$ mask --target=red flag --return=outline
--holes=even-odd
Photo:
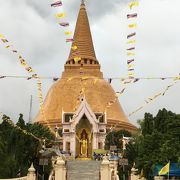
[[[17,50],[12,50],[13,53],[17,53]]]
[[[59,25],[65,27],[69,26],[69,23],[67,22],[61,22],[63,23],[59,23]]]
[[[129,19],[130,18],[136,18],[137,17],[137,13],[132,13],[134,14],[127,14],[127,18]]]
[[[61,1],[57,1],[57,2],[51,4],[51,7],[57,7],[62,6],[62,2]]]
[[[1,39],[3,43],[7,43],[9,41],[6,39]]]
[[[128,60],[127,63],[128,64],[132,63],[134,60],[135,59],[130,59],[132,60]]]
[[[134,69],[128,69],[128,71],[134,71]]]
[[[128,39],[136,35],[136,32],[132,33],[127,36]]]
[[[112,78],[109,78],[108,81],[110,85],[112,81]]]
[[[127,50],[135,50],[135,47],[130,47],[132,48],[128,48]]]
[[[136,82],[140,80],[139,78],[135,78],[133,82],[135,83]]]
[[[66,42],[73,42],[75,40],[71,38],[70,39],[66,39]]]
[[[53,81],[57,81],[59,78],[54,77],[53,80]]]

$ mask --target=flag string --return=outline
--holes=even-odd
[[[10,118],[6,116],[3,120],[9,124],[10,126],[19,130],[24,134],[32,137],[38,141],[39,141],[39,142],[42,146],[42,142],[45,140],[47,141],[45,142],[54,143],[57,141],[51,140],[45,137],[41,138],[38,137],[32,133],[27,131],[28,130],[23,129],[17,125],[13,123],[13,122]],[[6,115],[4,113],[0,112],[0,116]]]
[[[43,107],[43,99],[42,86],[42,82],[40,77],[35,72],[33,68],[29,66],[25,59],[23,57],[14,47],[9,41],[3,34],[0,34],[0,40],[3,44],[5,48],[10,50],[10,52],[12,52],[15,56],[16,54],[16,57],[20,63],[21,66],[30,74],[31,74],[31,76],[27,78],[30,79],[35,79],[36,81],[37,89],[38,99],[40,107],[40,111],[42,115],[44,121],[47,122],[45,114]],[[51,129],[49,125],[47,126],[49,127],[51,132],[54,134],[56,133]],[[6,77],[7,76],[0,76],[0,79],[2,79]],[[19,78],[22,76],[17,77],[15,78]],[[12,76],[11,77],[12,79]]]
[[[137,80],[136,81],[136,82],[140,80],[169,80],[167,79],[176,80],[180,80],[180,76],[166,76],[162,77],[134,77],[133,81]],[[28,76],[12,75],[0,75],[0,79],[9,78],[25,79],[27,80],[36,79],[36,76],[32,77],[34,76]],[[111,82],[112,84],[112,80],[118,80],[123,81],[128,80],[132,80],[132,78],[126,77],[105,77],[104,79],[109,81],[111,80],[110,84]],[[42,80],[49,80],[47,79],[55,81],[62,79],[66,79],[68,78],[64,78],[60,77],[60,78],[53,76],[55,77],[51,76],[40,76],[38,77]],[[96,80],[100,79],[95,77],[90,76],[88,77],[86,76],[87,79],[92,79]],[[79,79],[79,77],[72,77],[72,79]]]

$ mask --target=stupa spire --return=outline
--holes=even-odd
[[[97,61],[93,43],[91,33],[89,22],[87,14],[85,5],[84,0],[82,0],[79,12],[74,35],[73,40],[72,46],[77,46],[77,49],[75,50],[71,49],[68,60],[69,63],[73,61],[76,56],[81,57],[81,65],[84,61],[85,60],[91,60],[94,62],[91,64],[98,64],[98,61]],[[77,63],[76,61],[75,65]]]

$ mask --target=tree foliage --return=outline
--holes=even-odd
[[[121,130],[117,131],[112,131],[107,134],[105,142],[105,149],[109,150],[110,148],[110,146],[116,146],[118,150],[118,152],[124,157],[122,158],[127,158],[127,154],[123,151],[123,144],[122,140],[123,136],[126,137],[131,137],[132,135],[131,133],[125,130]],[[135,155],[133,154],[129,154],[128,158],[129,162],[129,165],[124,167],[124,171],[123,168],[123,166],[118,166],[118,170],[120,178],[120,179],[124,179],[122,177],[124,172],[126,178],[127,178],[130,171],[133,165],[134,160],[133,156]],[[130,149],[130,146],[129,147]]]
[[[126,149],[123,154],[123,157],[128,159],[130,165],[125,167],[126,179],[128,178],[128,172],[130,175],[130,170],[135,162],[135,168],[139,170],[137,173],[142,175],[149,180],[153,178],[153,173],[155,165],[159,164],[164,165],[169,161],[175,163],[180,162],[180,115],[164,109],[158,111],[156,117],[149,113],[145,113],[144,119],[139,121],[140,128],[139,129],[139,133],[133,137],[133,139],[130,143],[126,145]],[[113,131],[107,135],[106,140],[106,146],[107,150],[111,145],[117,145],[118,148],[122,149],[122,142],[119,141],[120,137],[121,137],[120,132],[115,132]],[[122,167],[119,167],[119,173],[122,177]],[[123,134],[128,137],[128,135]]]
[[[127,147],[127,153],[129,154],[133,153],[135,154],[134,159],[135,164],[139,174],[143,174],[147,179],[151,179],[153,175],[153,172],[155,165],[160,164],[164,165],[169,161],[176,163],[177,163],[179,158],[180,158],[180,115],[178,114],[173,113],[170,111],[165,110],[167,109],[161,109],[163,110],[159,110],[159,111],[155,117],[153,117],[153,115],[149,113],[145,113],[144,118],[144,119],[139,122],[140,126],[140,133],[134,140],[133,145],[131,142]],[[129,147],[133,147],[130,150]]]
[[[27,134],[22,132],[22,130],[24,130],[31,133],[40,139],[45,138],[50,140],[54,139],[53,135],[50,133],[49,129],[40,124],[33,124],[25,123],[22,113],[19,116],[18,122],[15,124],[22,129],[20,131],[20,129],[13,126],[12,127],[13,122],[9,120],[11,119],[10,118],[4,115],[2,119],[3,121],[0,125],[0,178],[10,178],[17,177],[17,175],[20,171],[21,176],[25,176],[27,173],[27,171],[31,164],[33,162],[37,170],[42,174],[41,170],[42,168],[38,165],[39,163],[39,151],[41,147],[40,145],[40,141],[39,141],[33,137]],[[8,121],[12,123],[12,124],[8,123]]]

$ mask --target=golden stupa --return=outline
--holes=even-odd
[[[125,129],[131,132],[136,132],[137,128],[129,122],[123,111],[119,102],[117,101],[107,108],[108,104],[112,102],[116,98],[114,90],[111,86],[107,81],[103,79],[103,74],[100,70],[100,65],[96,57],[91,34],[88,18],[84,2],[82,2],[80,8],[73,39],[72,47],[77,47],[76,50],[71,49],[69,57],[64,67],[64,71],[61,78],[51,87],[44,102],[43,107],[45,117],[45,121],[40,111],[34,121],[37,122],[54,127],[57,125],[62,127],[62,112],[69,112],[74,113],[80,104],[79,99],[80,95],[84,95],[93,112],[106,112],[107,122],[107,129],[111,127],[115,127],[117,129]],[[81,57],[81,61],[75,61],[76,57]]]

